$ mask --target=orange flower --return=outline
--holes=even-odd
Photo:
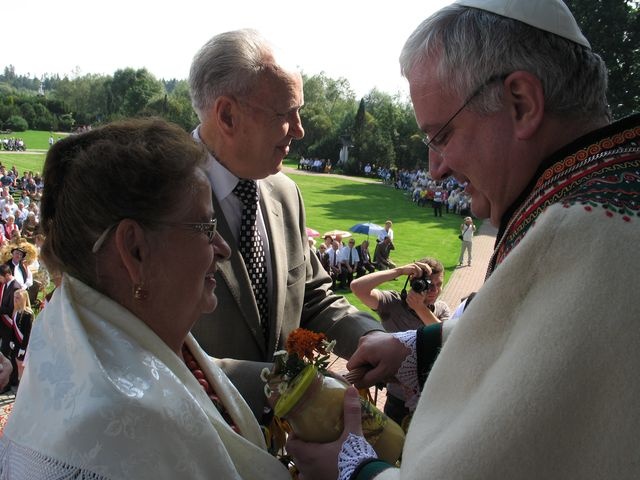
[[[295,354],[301,359],[305,358],[313,362],[316,353],[325,353],[323,341],[327,337],[322,333],[317,333],[301,328],[297,328],[289,334],[286,343],[286,349],[289,354]]]

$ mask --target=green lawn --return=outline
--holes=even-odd
[[[45,156],[48,149],[48,140],[51,134],[49,131],[36,131],[31,130],[23,132],[14,132],[11,134],[0,134],[0,139],[9,137],[22,138],[25,142],[27,148],[26,152],[10,152],[0,148],[0,162],[10,169],[14,164],[21,174],[25,171],[42,172]],[[57,140],[69,135],[66,133],[53,132],[54,139]]]
[[[380,184],[364,183],[325,174],[306,175],[294,174],[289,175],[298,185],[303,195],[307,216],[307,226],[322,233],[334,229],[347,230],[356,223],[370,222],[382,225],[388,218],[393,221],[395,251],[391,252],[391,259],[399,266],[412,262],[426,256],[432,256],[440,260],[445,267],[445,283],[457,264],[459,249],[458,231],[461,220],[461,216],[451,214],[436,218],[431,208],[418,206],[410,201],[405,192]],[[405,279],[401,278],[383,285],[382,288],[401,290]],[[348,293],[344,295],[358,308],[369,311],[354,295]],[[357,244],[368,236],[360,234],[353,234]],[[375,246],[375,237],[370,237],[370,252],[372,256]],[[322,240],[318,237],[317,244]]]
[[[334,229],[347,230],[356,223],[370,222],[382,225],[388,219],[393,220],[394,240],[396,250],[392,251],[391,258],[397,265],[404,265],[425,256],[437,257],[445,266],[445,283],[455,268],[459,251],[458,229],[462,218],[453,214],[435,218],[431,208],[418,206],[410,201],[406,193],[380,183],[364,183],[333,175],[321,174],[306,175],[294,173],[289,176],[297,183],[303,195],[307,214],[307,226],[322,233]],[[32,132],[39,134],[40,142],[45,141],[42,153],[13,153],[0,151],[0,162],[9,167],[15,164],[19,172],[26,170],[42,172],[49,132]],[[385,288],[400,290],[405,282],[403,278],[381,286]],[[359,309],[368,310],[352,293],[345,293],[346,297]],[[368,237],[364,234],[354,234],[357,244]],[[375,237],[370,237],[370,252],[372,256],[375,248]],[[296,168],[297,162],[287,160],[284,165]]]
[[[7,138],[22,138],[24,141],[28,151],[31,150],[48,150],[48,142],[51,132],[45,131],[38,131],[28,130],[23,132],[13,132],[10,134],[0,134],[0,139]],[[53,132],[54,140],[57,140],[68,135],[68,133]]]

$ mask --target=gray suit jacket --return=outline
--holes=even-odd
[[[329,338],[337,341],[335,354],[347,358],[353,353],[361,336],[366,332],[383,329],[378,321],[368,314],[357,310],[344,299],[330,291],[331,281],[315,254],[310,251],[307,240],[305,211],[301,194],[295,183],[283,174],[279,173],[260,181],[260,200],[270,244],[273,289],[270,305],[269,340],[265,342],[259,322],[259,316],[246,268],[233,235],[214,194],[213,201],[218,221],[218,230],[231,247],[231,256],[228,262],[221,262],[216,276],[218,305],[213,313],[203,315],[193,329],[193,333],[205,351],[216,358],[257,415],[261,415],[264,403],[263,384],[259,377],[260,370],[272,362],[274,352],[282,348],[289,333],[299,326],[318,332],[324,332]]]

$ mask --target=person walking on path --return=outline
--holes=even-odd
[[[464,220],[460,227],[461,233],[460,237],[462,241],[461,244],[461,249],[458,264],[458,266],[462,266],[463,264],[465,249],[467,252],[467,265],[471,267],[472,256],[473,236],[476,230],[476,228],[471,217],[467,216]]]

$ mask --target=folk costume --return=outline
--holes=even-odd
[[[29,478],[153,479],[166,478],[207,479],[212,477],[238,479],[288,478],[288,471],[266,451],[262,433],[250,410],[228,379],[202,350],[190,334],[185,342],[225,412],[220,411],[211,400],[190,368],[145,324],[120,305],[74,278],[65,275],[62,286],[42,313],[33,330],[29,347],[29,361],[20,385],[20,392],[0,444],[0,479]]]
[[[488,279],[459,319],[418,329],[416,343],[418,378],[426,381],[406,440],[401,470],[386,468],[379,461],[368,463],[353,478],[369,478],[438,479],[445,478],[538,479],[542,478],[619,479],[640,479],[640,451],[638,447],[640,380],[636,370],[640,362],[640,310],[636,290],[640,260],[637,250],[640,224],[640,115],[635,115],[581,137],[546,160],[526,190],[503,217]]]

